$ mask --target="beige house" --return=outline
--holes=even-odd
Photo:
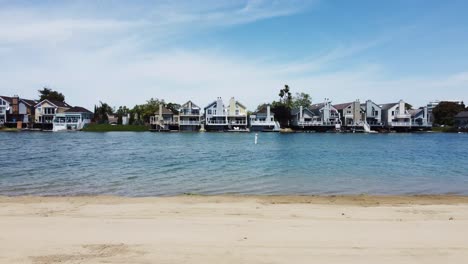
[[[52,124],[54,119],[55,115],[60,113],[61,114],[66,113],[64,112],[68,110],[73,107],[67,104],[68,103],[52,100],[47,100],[47,99],[42,101],[35,105],[35,123],[42,124]]]

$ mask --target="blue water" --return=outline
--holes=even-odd
[[[38,133],[0,133],[0,195],[92,195],[101,194],[131,196],[149,196],[172,195],[187,193],[210,194],[420,194],[468,194],[468,134],[310,134],[306,133],[294,134],[260,133],[258,146],[254,144],[254,133],[126,133],[122,132],[104,133]]]

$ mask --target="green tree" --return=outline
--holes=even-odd
[[[179,108],[180,110],[181,105],[176,103],[167,103],[166,106],[166,108],[170,110],[174,113],[177,114],[179,113]]]
[[[460,104],[459,104],[455,102],[441,102],[433,109],[432,113],[434,118],[434,123],[440,125],[444,125],[453,126],[454,124],[454,116],[458,114],[460,112],[464,111],[465,107],[464,103]]]
[[[95,106],[95,110],[94,115],[95,122],[102,124],[104,123],[108,123],[108,115],[112,115],[114,111],[114,109],[109,105],[100,101],[100,105],[99,106]]]
[[[291,117],[292,101],[293,103],[292,97],[289,86],[285,85],[283,89],[280,90],[279,95],[279,101],[273,101],[271,105],[271,111],[275,113],[275,118],[278,120],[282,127],[288,127]]]
[[[53,90],[47,87],[43,87],[43,89],[39,90],[38,89],[39,95],[39,99],[40,101],[45,100],[51,100],[56,101],[65,102],[65,96],[61,93]]]
[[[295,93],[297,94],[293,97],[292,108],[299,108],[300,106],[305,107],[310,107],[312,103],[312,99],[310,95],[306,93],[300,92],[302,93]]]

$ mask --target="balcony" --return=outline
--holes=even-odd
[[[199,125],[202,123],[199,121],[195,121],[181,120],[180,122],[179,120],[179,125]]]
[[[401,113],[397,112],[395,116],[395,118],[402,119],[412,118],[411,117],[411,115],[407,113]]]
[[[180,113],[179,111],[179,116],[198,116],[196,117],[200,116],[200,112],[198,111],[181,111]]]
[[[251,125],[254,126],[274,126],[275,124],[275,122],[273,121],[265,121],[251,120]]]
[[[217,119],[211,120],[209,118],[206,122],[206,124],[211,125],[226,125],[229,123],[225,120],[215,120]]]
[[[390,123],[392,127],[411,127],[411,122],[392,122]]]

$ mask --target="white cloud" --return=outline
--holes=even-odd
[[[69,103],[89,107],[101,100],[116,106],[121,105],[132,106],[154,97],[182,103],[190,99],[203,106],[218,96],[227,98],[234,96],[251,108],[260,103],[274,100],[284,84],[289,84],[294,91],[311,93],[316,103],[326,97],[337,103],[358,99],[373,99],[380,103],[404,99],[417,106],[433,99],[458,99],[460,95],[467,96],[468,74],[461,72],[449,76],[399,79],[386,77],[383,64],[362,64],[338,71],[329,71],[328,68],[381,43],[381,38],[361,43],[342,44],[324,53],[299,61],[277,61],[274,55],[269,58],[257,58],[240,54],[234,54],[222,49],[184,49],[169,45],[196,32],[225,27],[300,12],[307,3],[300,1],[248,1],[244,2],[218,1],[183,2],[175,4],[170,1],[154,4],[150,9],[139,6],[113,6],[104,15],[85,6],[47,8],[47,16],[43,15],[44,8],[0,10],[0,94],[19,94],[25,97],[36,97],[36,90],[46,85],[64,92]],[[118,18],[123,13],[127,16]]]

